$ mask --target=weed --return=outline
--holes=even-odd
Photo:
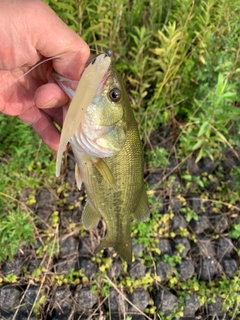
[[[33,223],[30,219],[29,214],[25,212],[18,212],[16,215],[16,211],[9,211],[7,215],[0,215],[0,239],[1,247],[0,256],[0,260],[2,260],[8,256],[10,260],[17,251],[19,246],[20,240],[23,244],[29,243],[33,243],[34,239],[33,233],[34,233]]]
[[[240,224],[234,224],[233,223],[232,228],[229,232],[228,234],[230,238],[235,239],[239,239],[240,237]]]
[[[168,158],[167,160],[168,152],[165,148],[161,148],[157,147],[152,150],[147,150],[146,153],[146,160],[148,164],[152,167],[159,168],[165,167],[168,163]]]

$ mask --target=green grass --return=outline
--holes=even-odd
[[[239,170],[233,167],[232,174],[233,188],[226,184],[221,184],[212,199],[206,188],[212,180],[210,176],[193,177],[188,171],[184,162],[192,155],[197,162],[206,157],[217,163],[223,158],[223,149],[228,147],[234,154],[240,140],[240,80],[239,37],[240,31],[239,0],[213,0],[209,1],[175,0],[131,0],[99,0],[83,1],[67,0],[62,1],[50,0],[46,1],[67,24],[84,38],[94,52],[102,52],[107,48],[113,49],[116,69],[121,73],[127,88],[139,125],[140,133],[145,147],[145,160],[151,169],[159,167],[164,168],[168,163],[171,155],[180,160],[183,166],[182,178],[185,182],[186,190],[173,189],[174,181],[168,181],[166,177],[149,192],[153,218],[144,223],[133,223],[132,234],[140,244],[144,244],[149,255],[140,257],[146,266],[154,265],[158,252],[156,248],[156,238],[163,237],[174,238],[179,235],[186,236],[193,241],[197,241],[197,236],[188,233],[187,229],[180,229],[173,233],[169,228],[173,215],[169,204],[168,215],[159,215],[157,209],[162,205],[156,200],[155,189],[159,188],[178,198],[182,204],[181,213],[189,221],[196,218],[196,214],[188,205],[182,193],[192,190],[202,190],[204,199],[212,203],[216,212],[224,206],[234,211],[234,206],[238,206],[239,184]],[[34,202],[35,193],[42,188],[57,188],[54,172],[54,157],[52,152],[42,144],[30,128],[16,119],[0,115],[0,218],[0,244],[7,246],[0,256],[0,260],[13,256],[21,242],[33,242],[34,217],[30,217],[30,211],[25,204]],[[240,314],[239,287],[239,271],[231,281],[225,277],[209,283],[202,282],[195,278],[188,281],[181,281],[175,267],[179,261],[181,248],[179,246],[179,254],[165,258],[174,269],[167,285],[183,298],[192,292],[197,292],[201,307],[219,294],[224,301],[224,310],[231,310],[233,318]],[[152,132],[158,128],[171,128],[171,134],[175,146],[170,150],[165,146],[151,146],[149,142]],[[148,274],[137,281],[130,278],[126,272],[121,279],[122,284],[127,292],[134,288],[143,287],[152,290],[152,285],[158,280]],[[106,271],[111,260],[96,257],[96,261],[101,263],[101,277],[93,285],[100,293],[114,286],[107,280]],[[75,284],[76,278],[84,279],[83,283],[88,281],[84,275],[79,275],[73,271],[71,275],[53,279],[51,282]],[[162,320],[178,319],[182,314],[182,306],[180,302],[175,313],[167,316],[160,314]],[[229,234],[233,239],[239,237],[239,222],[231,227]],[[45,244],[45,251],[52,241],[51,234]],[[155,311],[153,306],[146,311],[150,317]],[[6,245],[6,236],[9,243],[14,243],[13,247]],[[19,228],[14,229],[14,223],[19,224]],[[18,217],[22,218],[20,225]]]
[[[33,217],[30,218],[31,210],[26,206],[35,203],[35,193],[42,187],[50,186],[55,182],[52,182],[55,170],[55,165],[53,161],[53,153],[46,146],[42,144],[38,137],[31,128],[16,118],[10,117],[0,114],[0,134],[1,138],[0,149],[0,240],[1,246],[4,250],[1,249],[0,260],[6,259],[6,257],[12,258],[17,251],[20,243],[33,242],[34,238],[34,226]]]

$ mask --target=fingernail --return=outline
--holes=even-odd
[[[42,106],[41,105],[41,109],[50,108],[57,106],[58,100],[55,98],[52,99],[48,102]]]

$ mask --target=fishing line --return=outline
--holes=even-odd
[[[48,58],[39,62],[22,75],[15,79],[11,82],[11,85],[16,83],[21,79],[31,72],[36,68],[42,64],[46,62],[51,61],[51,60],[59,58],[63,56],[77,52],[79,51],[73,51],[71,52],[63,53],[55,56],[53,57]],[[0,70],[1,71],[10,72],[20,68],[22,67],[19,67],[11,70]],[[0,86],[0,88],[8,86],[10,84],[4,84]]]
[[[36,68],[44,63],[52,60],[55,59],[62,57],[66,55],[78,52],[79,51],[71,51],[73,52],[69,52],[57,55],[53,57],[48,58],[39,62],[31,68],[25,73],[13,81],[14,84],[31,72]],[[91,52],[95,52],[99,54],[104,52],[101,52],[101,51],[94,49],[90,49]],[[0,86],[1,87],[5,86],[6,85],[1,85],[3,86]],[[108,48],[107,50],[109,50]]]
[[[11,83],[12,84],[16,83],[21,79],[27,75],[31,72],[36,68],[43,64],[43,63],[59,58],[64,56],[70,54],[78,52],[79,51],[71,51],[73,52],[69,52],[57,55],[53,57],[48,58],[39,62],[22,75],[20,76]],[[99,54],[104,52],[94,49],[90,49],[91,52],[95,52]],[[110,56],[112,54],[108,54],[109,50],[111,51],[110,49],[106,49],[105,53]],[[0,88],[8,85],[6,84],[1,86],[0,87]],[[14,69],[13,70],[9,70],[9,72],[13,71]],[[6,70],[1,70],[4,71]]]
[[[30,69],[24,74],[22,75],[18,78],[14,80],[14,84],[16,82],[28,74],[32,71],[39,66],[44,63],[52,60],[55,59],[59,58],[66,55],[78,52],[79,51],[71,51],[73,52],[69,52],[57,55],[53,57],[51,57],[47,59],[43,60],[39,62]],[[90,49],[90,51],[94,51],[99,53],[97,54],[104,53],[95,49]],[[109,50],[108,48],[107,50]]]
[[[74,51],[72,52],[65,53],[52,57],[51,57],[47,59],[43,60],[39,62],[27,71],[26,73],[22,75],[18,78],[14,80],[14,84],[15,83],[28,74],[36,68],[42,64],[46,62],[50,61],[54,59],[59,58],[63,56],[77,52],[79,51]]]

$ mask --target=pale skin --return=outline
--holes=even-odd
[[[50,7],[40,0],[0,0],[0,112],[4,113],[8,115],[17,116],[22,120],[33,127],[42,140],[53,150],[57,150],[60,138],[60,133],[53,124],[53,120],[62,126],[62,113],[60,108],[68,102],[68,97],[53,80],[52,73],[53,69],[59,73],[73,80],[78,80],[83,70],[85,64],[90,54],[89,47],[79,36],[63,23],[59,17],[52,11]],[[26,75],[21,77],[37,63],[47,58],[56,56],[60,57],[42,64],[38,67]]]

